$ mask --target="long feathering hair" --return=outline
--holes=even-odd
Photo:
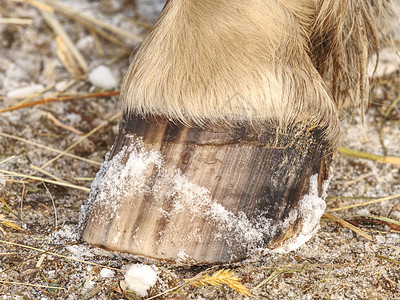
[[[121,98],[125,110],[129,113],[160,115],[184,124],[204,126],[221,123],[235,126],[243,124],[258,126],[264,122],[271,123],[282,129],[300,123],[313,127],[317,125],[324,129],[326,138],[334,144],[338,135],[338,111],[348,97],[352,105],[361,107],[362,114],[368,98],[368,83],[367,66],[370,53],[378,50],[380,21],[384,15],[390,12],[389,5],[385,0],[257,0],[250,1],[236,0],[169,0],[163,10],[158,21],[136,54],[123,83]]]
[[[318,0],[316,4],[317,12],[310,37],[311,43],[311,56],[315,67],[328,84],[335,102],[340,109],[347,99],[350,105],[360,108],[363,117],[369,96],[368,67],[368,59],[371,53],[379,53],[380,39],[389,40],[384,34],[390,32],[389,28],[385,21],[387,17],[392,15],[390,0],[362,0],[330,1]]]

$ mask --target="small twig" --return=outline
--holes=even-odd
[[[307,265],[301,265],[301,267],[295,268],[275,268],[275,270],[265,279],[261,282],[255,287],[251,290],[251,292],[255,292],[256,291],[261,287],[267,283],[271,281],[275,278],[281,274],[288,273],[293,273],[304,269],[308,267]]]
[[[364,217],[375,219],[378,220],[388,223],[396,224],[394,225],[400,226],[400,221],[394,220],[386,217],[371,215],[367,215],[365,216]]]
[[[79,18],[76,21],[89,28],[90,32],[91,31],[92,36],[94,33],[96,34],[116,45],[127,50],[130,49],[125,43],[117,38],[111,34],[108,33],[100,28],[94,26],[93,27],[91,23]],[[99,49],[99,45],[97,45],[96,38],[95,36],[95,44],[98,49]]]
[[[46,254],[41,254],[39,259],[35,266],[35,268],[40,268],[42,265],[46,257]]]
[[[78,100],[90,98],[109,97],[116,96],[120,94],[120,92],[118,91],[113,91],[109,92],[102,92],[89,94],[85,95],[69,96],[63,97],[59,97],[43,99],[11,107],[3,109],[0,109],[0,113],[9,112],[7,111],[12,111],[24,108],[31,107],[44,104],[47,104],[51,102],[61,101]]]
[[[281,268],[297,268],[301,269],[320,268],[340,268],[352,266],[356,264],[357,263],[351,263],[331,264],[310,264],[306,263],[308,264],[298,264],[284,265],[280,265]],[[270,267],[259,267],[259,269],[276,269],[275,265]]]
[[[26,187],[24,182],[23,184],[23,188],[21,193],[20,210],[20,216],[22,222],[23,220],[23,204],[26,196],[28,192],[27,188]]]
[[[21,216],[19,216],[12,210],[4,199],[0,196],[0,202],[3,203],[3,204],[9,211],[10,212],[19,220],[22,221],[20,217]]]

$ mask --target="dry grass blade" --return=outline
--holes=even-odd
[[[400,261],[389,258],[378,254],[374,255],[378,258],[394,263],[400,265]]]
[[[7,221],[1,221],[0,224],[6,227],[14,229],[20,231],[24,231],[24,229],[23,229],[13,222]]]
[[[376,161],[381,163],[385,163],[392,164],[400,165],[400,157],[388,156],[384,156],[372,154],[356,150],[349,149],[344,147],[338,147],[338,152],[344,155],[352,157],[366,159]]]
[[[64,151],[40,167],[39,169],[43,169],[48,166],[61,157],[66,153],[71,150],[80,143],[99,130],[107,125],[109,122],[122,116],[122,115],[121,111],[100,124],[99,125],[84,136],[70,146]],[[39,171],[40,170],[36,170],[32,175]]]
[[[107,30],[124,38],[126,38],[138,43],[142,42],[143,38],[131,33],[106,23],[100,20],[84,14],[69,7],[55,0],[42,0],[42,2],[47,4],[51,6],[56,10],[66,16],[73,19],[77,20],[81,19],[85,21],[93,24]]]
[[[11,156],[1,161],[0,160],[0,165],[12,160],[17,156],[14,155],[12,156]]]
[[[367,233],[363,230],[353,225],[346,221],[328,213],[324,213],[323,218],[333,221],[334,221],[338,223],[342,226],[349,229],[358,234],[371,241],[373,240],[372,236]]]
[[[3,204],[9,211],[10,212],[16,217],[20,220],[20,218],[9,206],[5,200],[1,197],[0,198],[0,202],[3,203]]]
[[[386,120],[389,116],[392,111],[400,101],[400,96],[398,97],[394,100],[386,111],[384,115],[384,119]]]
[[[202,285],[207,286],[218,286],[224,284],[233,289],[239,293],[245,296],[251,296],[250,292],[240,281],[242,280],[236,276],[234,272],[228,269],[223,269],[217,271],[211,275],[206,274],[194,281],[189,284],[198,287]]]
[[[46,146],[20,137],[1,132],[0,131],[0,136],[20,141],[24,143],[44,149],[45,149],[52,152],[59,153],[63,153],[63,151]],[[91,164],[98,166],[102,165],[101,164],[101,163],[72,154],[68,153],[66,153],[63,155],[79,160],[84,161]],[[14,156],[6,159],[1,162],[0,163],[1,164],[6,162],[10,160],[16,156]]]
[[[64,124],[57,119],[54,115],[49,112],[43,112],[43,113],[48,119],[52,121],[55,126],[59,127],[72,132],[79,135],[83,135],[83,132],[75,128]]]
[[[113,91],[111,92],[102,92],[89,94],[85,95],[71,96],[64,97],[48,98],[35,101],[3,109],[0,109],[0,113],[9,112],[7,111],[12,111],[24,108],[31,107],[44,104],[47,104],[51,102],[61,101],[78,100],[90,98],[109,97],[116,96],[120,94],[120,92],[118,91]]]
[[[395,199],[400,198],[400,194],[395,194],[397,195],[387,196],[389,197],[379,198],[374,200],[368,201],[362,203],[356,204],[351,205],[337,208],[328,210],[325,212],[329,213],[344,210],[352,208],[357,207],[363,206],[380,202],[388,200],[392,200]]]
[[[0,24],[4,24],[23,25],[32,25],[33,21],[31,19],[15,18],[0,18]]]
[[[382,221],[388,223],[394,224],[400,226],[400,221],[394,220],[386,217],[371,215],[366,215],[365,217],[374,219]]]
[[[63,182],[52,180],[47,179],[39,177],[22,174],[6,170],[4,170],[0,169],[0,173],[6,174],[11,176],[14,177],[21,177],[30,179],[44,182],[66,187],[84,191],[88,193],[90,192],[90,189],[85,187],[75,185],[67,182]]]
[[[315,265],[294,265],[290,266],[281,266],[280,268],[274,267],[270,267],[275,269],[269,276],[252,289],[252,292],[256,291],[261,287],[271,281],[275,278],[281,274],[288,273],[293,273],[298,272],[298,271],[307,269],[314,266],[315,268]]]
[[[86,73],[88,70],[88,66],[83,56],[75,46],[71,39],[62,27],[54,15],[54,14],[46,10],[40,9],[40,11],[43,17],[56,34],[56,35],[60,37],[65,44],[66,46],[78,63],[83,72]],[[42,2],[38,0],[37,2],[42,3]]]
[[[64,66],[65,68],[72,77],[77,79],[81,77],[83,74],[81,69],[75,59],[74,56],[63,39],[59,36],[58,35],[55,39],[55,41],[57,46],[57,50],[56,52],[58,57]]]
[[[120,269],[111,267],[104,265],[89,262],[75,258],[48,251],[29,246],[21,244],[6,241],[0,240],[0,244],[1,243],[9,245],[12,245],[28,249],[33,250],[51,255],[63,258],[74,261],[80,262],[86,264],[109,269],[124,273],[125,271]],[[5,271],[1,271],[0,274],[3,272]]]
[[[32,284],[17,282],[4,281],[0,281],[0,283],[9,284],[19,285],[35,287],[43,288],[60,289],[64,289],[66,288],[60,287],[46,286],[44,285]]]
[[[31,163],[30,168],[32,168],[34,170],[39,172],[47,176],[48,176],[56,181],[60,182],[69,183],[64,180],[44,170],[43,170],[36,166],[32,164]]]

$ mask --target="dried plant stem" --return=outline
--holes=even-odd
[[[374,200],[368,201],[362,203],[356,204],[351,205],[337,208],[332,209],[325,211],[328,213],[344,210],[352,208],[357,207],[363,206],[380,202],[388,200],[392,200],[395,199],[400,198],[400,194],[395,194],[397,195],[387,196],[389,197],[379,198]]]
[[[382,163],[386,163],[400,165],[400,157],[388,156],[384,156],[372,154],[356,150],[349,149],[344,147],[338,147],[338,152],[344,155],[352,157],[366,159],[376,161]]]
[[[252,292],[254,292],[258,290],[261,287],[275,278],[280,274],[282,273],[282,269],[275,268],[275,269],[267,278],[262,281],[256,286],[252,289]]]
[[[12,111],[24,108],[31,107],[44,104],[47,104],[51,102],[61,101],[78,100],[90,98],[110,97],[119,95],[121,93],[118,91],[113,91],[109,92],[103,92],[95,93],[84,95],[70,96],[62,97],[48,98],[35,101],[3,109],[0,109],[0,113],[9,112],[7,111]]]
[[[328,213],[323,214],[323,218],[333,221],[337,222],[338,223],[344,227],[348,228],[353,231],[359,234],[367,239],[371,241],[373,240],[372,236],[366,233],[366,232],[359,228],[353,225],[346,221]]]

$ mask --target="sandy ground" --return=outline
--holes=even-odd
[[[59,102],[2,113],[0,120],[0,170],[19,173],[0,177],[0,299],[141,299],[137,295],[123,291],[124,272],[131,264],[146,263],[154,266],[158,273],[157,283],[148,291],[148,297],[155,296],[181,284],[205,269],[205,267],[183,268],[104,251],[76,240],[74,232],[78,223],[79,208],[88,197],[87,190],[105,155],[112,145],[118,130],[119,117],[107,121],[118,113],[117,96],[101,97]],[[287,254],[253,258],[237,264],[224,266],[235,271],[252,293],[252,299],[400,299],[400,227],[391,221],[374,219],[366,216],[372,215],[400,221],[400,200],[396,198],[389,200],[330,213],[350,222],[371,236],[372,241],[335,222],[322,219],[321,228],[315,237],[298,250]],[[67,71],[62,60],[62,43],[57,44],[54,32],[38,9],[26,3],[4,0],[0,8],[0,18],[10,17],[31,20],[29,24],[0,24],[0,109],[15,105],[20,102],[59,96],[75,96],[100,91],[84,77],[73,80],[74,65]],[[392,72],[373,80],[372,103],[366,117],[366,130],[361,124],[360,120],[349,113],[343,113],[341,146],[374,154],[400,157],[400,72],[398,59],[389,54],[383,57],[382,74],[386,71]],[[400,166],[336,154],[334,160],[334,170],[327,201],[328,210],[398,194],[400,193]],[[115,34],[123,42],[118,46],[71,19],[56,13],[56,17],[81,52],[90,70],[102,64],[108,66],[119,83],[129,64],[129,55],[138,43]],[[153,23],[163,1],[137,1],[137,6],[124,0],[80,1],[62,1],[74,9],[140,36],[145,35],[149,24]],[[185,286],[178,293],[194,299],[243,299],[239,294],[226,286],[200,288]],[[46,174],[35,171],[35,167],[40,167],[59,154],[54,150],[63,151],[100,125],[99,129],[68,152],[78,157],[62,156],[45,168]],[[68,187],[26,178],[25,174],[58,181],[62,180],[74,185]],[[172,292],[156,297],[168,299],[174,296]]]

